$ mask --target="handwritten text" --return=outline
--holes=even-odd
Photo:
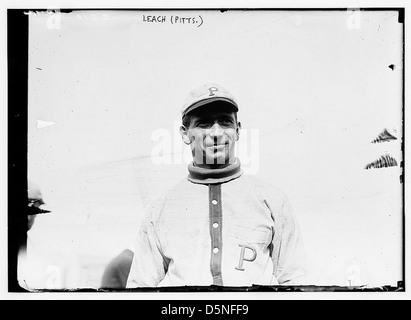
[[[183,25],[191,25],[199,27],[203,25],[203,19],[201,15],[197,16],[177,16],[171,15],[173,16],[157,15],[142,15],[142,22],[147,23],[161,23],[159,24],[167,23]]]

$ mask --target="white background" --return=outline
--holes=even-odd
[[[51,30],[44,27],[46,16],[31,17],[29,112],[29,174],[40,186],[53,215],[39,218],[30,236],[35,252],[52,260],[59,254],[72,263],[70,270],[77,270],[69,282],[75,286],[96,285],[98,277],[87,275],[86,268],[100,270],[101,264],[132,241],[144,205],[187,173],[184,164],[155,166],[150,163],[151,133],[159,128],[172,130],[185,94],[193,87],[208,81],[218,82],[234,93],[240,103],[240,118],[243,128],[260,129],[259,176],[283,189],[289,194],[299,219],[313,267],[315,281],[321,284],[347,284],[347,267],[355,265],[360,267],[362,284],[394,284],[401,276],[401,222],[399,168],[364,171],[364,166],[386,151],[397,155],[399,144],[374,145],[370,143],[385,126],[401,129],[401,25],[397,24],[392,12],[362,13],[361,29],[347,29],[348,13],[301,13],[301,19],[289,12],[269,12],[250,15],[229,12],[208,16],[203,27],[197,29],[185,26],[172,31],[170,26],[141,24],[134,14],[114,15],[110,22],[96,20],[80,21],[66,15],[62,16],[61,29]],[[45,128],[36,128],[37,120],[52,121],[56,125]],[[398,66],[394,71],[387,67],[391,64]]]

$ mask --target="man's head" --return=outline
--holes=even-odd
[[[32,182],[33,181],[28,180],[28,193],[27,191],[28,197],[28,229],[29,231],[32,227],[38,214],[46,213],[50,212],[50,211],[42,209],[42,207],[45,203],[40,189],[39,186]]]
[[[194,164],[200,167],[213,168],[220,168],[228,165],[234,163],[235,159],[234,151],[235,149],[235,142],[238,141],[241,128],[241,125],[237,118],[238,106],[233,96],[226,90],[220,86],[215,84],[202,86],[202,87],[191,92],[187,99],[182,111],[182,120],[183,124],[180,130],[184,142],[191,147]]]

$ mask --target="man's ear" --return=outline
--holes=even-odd
[[[242,128],[241,127],[241,122],[238,122],[237,125],[236,132],[237,136],[236,141],[240,140],[239,139],[240,133]]]
[[[190,139],[188,135],[188,130],[185,126],[181,126],[180,129],[180,134],[184,143],[187,145],[190,145],[191,143]]]

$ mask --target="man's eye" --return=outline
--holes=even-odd
[[[204,129],[210,129],[214,124],[214,122],[198,122],[196,125],[196,127]],[[223,127],[229,127],[233,126],[234,123],[230,120],[226,119],[228,120],[222,120],[218,122],[219,125]]]
[[[207,127],[211,127],[213,124],[213,122],[207,121],[201,121],[203,122],[199,122],[198,125],[198,126]]]

